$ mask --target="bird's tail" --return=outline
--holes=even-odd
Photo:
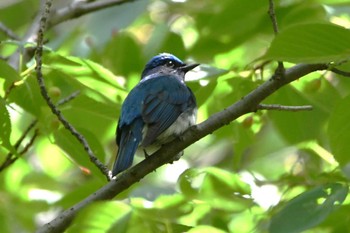
[[[117,157],[117,158],[114,164],[112,172],[112,176],[116,176],[116,175],[130,167],[132,165],[133,159],[139,144],[141,142],[142,138],[142,134],[143,124],[142,120],[137,120],[134,122],[129,126],[123,129],[122,128]]]

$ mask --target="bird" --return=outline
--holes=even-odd
[[[142,72],[140,81],[129,93],[123,103],[121,109],[121,113],[116,131],[116,142],[118,146],[117,156],[112,169],[112,177],[114,177],[128,168],[132,165],[134,156],[138,148],[142,148],[147,156],[146,149],[156,146],[160,146],[172,140],[182,134],[188,128],[196,123],[197,107],[196,99],[192,91],[185,83],[185,74],[200,64],[195,63],[193,64],[186,64],[174,55],[167,53],[161,53],[150,59]]]

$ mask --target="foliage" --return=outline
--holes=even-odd
[[[67,232],[302,232],[350,232],[348,185],[350,177],[350,122],[350,78],[327,71],[310,74],[274,93],[263,103],[287,105],[312,105],[314,110],[297,112],[261,111],[244,116],[189,147],[180,161],[164,166],[110,201],[93,203],[79,213]],[[139,0],[91,13],[74,20],[63,22],[50,29],[45,36],[49,39],[45,46],[43,72],[49,94],[56,104],[78,90],[80,95],[59,107],[64,116],[84,135],[100,160],[111,167],[116,152],[114,134],[122,102],[128,92],[138,82],[143,66],[149,58],[160,52],[170,52],[183,59],[190,59],[203,64],[200,71],[189,74],[189,85],[196,95],[199,108],[198,123],[245,96],[274,73],[277,64],[270,62],[260,66],[265,60],[284,61],[287,68],[296,63],[328,63],[340,70],[350,72],[349,27],[350,23],[349,10],[350,2],[342,0],[283,0],[275,1],[275,11],[280,31],[276,37],[267,11],[269,7],[267,0],[178,1],[160,0],[151,1]],[[62,210],[70,207],[105,184],[105,178],[90,161],[82,146],[61,124],[51,112],[42,97],[35,77],[34,62],[30,55],[34,45],[30,43],[22,43],[0,32],[0,56],[6,59],[0,61],[0,164],[4,163],[8,153],[21,157],[0,173],[0,232],[31,232],[50,220]],[[29,0],[17,1],[4,0],[0,5],[0,21],[21,38],[32,22],[40,1]],[[34,133],[29,133],[19,148],[14,145],[34,119],[40,134],[27,153],[19,154]],[[9,57],[20,49],[19,72],[11,66]],[[70,1],[56,1],[54,7],[66,6]]]

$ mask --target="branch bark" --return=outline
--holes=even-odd
[[[260,102],[280,88],[287,84],[308,74],[318,70],[324,70],[329,67],[324,64],[299,64],[285,71],[285,78],[281,79],[274,79],[272,78],[226,109],[215,114],[205,121],[197,125],[192,127],[183,134],[181,138],[178,138],[165,145],[159,150],[138,164],[121,174],[101,188],[80,202],[63,212],[52,221],[42,226],[37,232],[40,233],[46,233],[63,232],[69,225],[79,211],[90,203],[95,201],[111,199],[118,194],[140,180],[145,176],[161,166],[174,160],[176,155],[190,145],[218,129],[230,123],[239,117],[247,113],[256,111]]]

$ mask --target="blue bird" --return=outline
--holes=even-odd
[[[130,167],[132,164],[134,156],[138,147],[145,149],[153,145],[160,146],[165,143],[170,141],[183,133],[186,129],[195,124],[197,111],[196,100],[194,95],[184,82],[185,74],[200,64],[186,64],[172,54],[162,53],[152,58],[146,65],[142,73],[140,83],[133,88],[126,98],[122,106],[116,134],[116,142],[118,146],[118,150],[117,157],[112,170],[112,176],[114,176]]]

